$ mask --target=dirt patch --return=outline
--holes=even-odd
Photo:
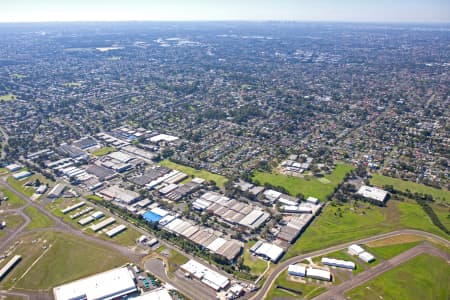
[[[403,234],[401,235],[393,236],[388,238],[371,242],[367,243],[367,246],[372,247],[378,247],[391,245],[407,243],[426,240],[424,238],[420,236],[409,234]]]

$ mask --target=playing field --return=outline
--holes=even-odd
[[[393,185],[394,188],[398,190],[403,191],[409,190],[412,193],[420,193],[432,195],[435,200],[444,200],[450,204],[450,191],[443,189],[439,189],[431,187],[425,185],[390,177],[385,176],[378,174],[374,174],[370,180],[371,184],[381,187],[385,185]]]
[[[323,178],[308,177],[302,178],[292,176],[288,176],[273,172],[271,173],[255,171],[252,178],[254,182],[258,182],[262,185],[268,183],[274,186],[279,186],[285,188],[291,195],[295,196],[300,193],[307,197],[311,196],[322,200],[326,200],[328,196],[332,194],[336,186],[341,183],[347,173],[351,171],[354,167],[344,164],[337,164],[337,165],[333,172]]]
[[[449,299],[450,293],[450,268],[446,261],[440,258],[426,254],[422,254],[399,266],[356,288],[348,292],[346,295],[349,299],[362,299],[366,300],[393,299],[423,300],[424,299],[445,300]]]
[[[178,164],[168,160],[164,160],[159,163],[161,165],[187,174],[190,175],[202,178],[206,180],[215,182],[217,186],[222,187],[224,187],[225,183],[229,180],[227,178],[221,175],[212,173],[206,170],[199,170],[186,166]]]
[[[127,259],[108,248],[78,238],[73,236],[58,232],[47,231],[45,232],[37,232],[21,237],[21,243],[15,246],[13,250],[13,255],[17,254],[22,255],[22,261],[1,281],[0,285],[3,289],[12,287],[29,290],[35,290],[42,289],[47,290],[57,285],[71,281],[83,277],[110,269],[124,264]],[[0,265],[2,266],[7,262],[4,262]]]

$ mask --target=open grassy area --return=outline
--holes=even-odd
[[[295,196],[300,193],[307,197],[311,196],[323,200],[333,193],[335,187],[344,179],[345,175],[353,169],[352,166],[345,164],[337,164],[336,168],[334,169],[332,173],[322,178],[318,178],[307,176],[303,178],[279,174],[274,171],[271,173],[256,171],[252,176],[253,181],[263,185],[268,183],[274,186],[279,186],[285,188],[291,195]]]
[[[53,184],[53,182],[49,180],[42,175],[37,173],[25,179],[21,180],[17,180],[10,176],[7,178],[7,182],[15,189],[24,195],[30,197],[34,194],[35,190],[35,187],[31,186],[24,186],[25,183],[29,182],[33,182],[33,183],[37,180],[39,180],[43,185],[44,183],[49,186]]]
[[[113,147],[103,147],[99,149],[92,152],[93,155],[98,156],[103,156],[113,152],[117,150]]]
[[[0,217],[0,221],[5,221],[6,223],[6,228],[0,230],[0,238],[7,234],[7,232],[13,230],[18,227],[24,223],[24,219],[19,215],[14,213],[7,213],[5,214],[1,214]]]
[[[13,286],[28,290],[35,290],[42,289],[47,290],[57,285],[100,272],[122,265],[127,262],[127,258],[120,255],[108,248],[78,238],[73,236],[58,232],[47,231],[30,234],[21,238],[22,242],[14,248],[13,254],[17,254],[22,255],[22,260],[0,284],[4,288],[9,288]],[[40,258],[32,268],[24,275],[25,271],[40,257]],[[44,254],[43,254],[46,249],[50,249]],[[7,262],[1,262],[2,265]]]
[[[43,228],[50,227],[54,225],[54,223],[50,218],[43,214],[36,208],[32,206],[29,206],[24,209],[24,212],[31,218],[31,222],[27,225],[25,229],[28,230],[39,228]]]
[[[280,275],[275,281],[266,299],[274,299],[279,297],[285,299],[310,299],[323,293],[326,289],[325,285],[321,284],[317,285],[294,281],[288,280],[289,277],[286,270],[280,274]],[[298,291],[300,293],[292,293],[282,289],[277,288],[277,286],[280,286]]]
[[[169,160],[165,160],[158,163],[161,165],[187,174],[190,175],[202,178],[206,180],[215,182],[217,186],[222,187],[224,187],[225,183],[229,180],[227,178],[221,175],[212,173],[206,170],[199,170],[186,166],[175,163]]]
[[[174,272],[182,265],[188,261],[189,259],[180,253],[172,249],[170,249],[170,256],[168,260],[169,262],[168,266],[169,270],[169,272],[173,273]]]
[[[26,204],[26,201],[16,195],[12,192],[4,188],[0,188],[0,190],[3,194],[4,196],[8,198],[8,200],[6,201],[2,201],[1,205],[0,207],[3,209],[13,208],[17,208],[22,206]]]
[[[9,94],[1,95],[0,96],[0,102],[7,101],[13,101],[17,99],[16,95],[15,95],[11,93],[7,93]]]
[[[370,179],[371,184],[381,187],[385,185],[393,185],[394,188],[398,190],[403,191],[409,190],[412,193],[420,193],[432,195],[434,200],[444,200],[450,204],[450,191],[443,189],[439,189],[416,183],[396,178],[389,177],[378,174],[373,174],[371,180]]]
[[[389,245],[377,247],[369,247],[368,251],[376,256],[380,257],[383,259],[387,260],[396,256],[420,244],[420,242],[413,242],[409,243],[404,243],[393,245]]]
[[[250,268],[250,273],[254,274],[254,275],[258,276],[264,272],[266,270],[267,266],[267,262],[262,259],[258,258],[259,257],[252,256],[249,250],[256,242],[257,241],[250,241],[250,242],[246,244],[243,253],[243,263]]]
[[[64,84],[64,86],[69,87],[80,87],[83,85],[79,82],[68,82]]]
[[[443,259],[426,254],[422,254],[366,283],[348,292],[346,295],[349,299],[363,299],[367,300],[374,299],[399,299],[420,300],[424,299],[445,300],[449,299],[450,293],[450,267]]]
[[[309,227],[291,247],[283,259],[286,259],[304,253],[342,243],[365,238],[370,236],[404,228],[417,229],[430,232],[448,238],[446,234],[434,225],[428,216],[419,205],[412,201],[405,202],[389,201],[387,207],[380,207],[365,203],[358,202],[358,207],[354,207],[350,204],[345,204],[341,206],[337,206],[327,205],[323,211]],[[445,209],[445,207],[436,205],[432,208],[437,211]]]
[[[7,182],[16,190],[24,195],[28,196],[29,197],[33,195],[34,191],[33,187],[25,186],[23,185],[30,179],[17,180],[10,176],[10,177],[7,178]]]

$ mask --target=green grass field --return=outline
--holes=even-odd
[[[420,242],[412,242],[410,243],[405,243],[393,245],[389,245],[377,247],[369,247],[368,251],[376,256],[381,258],[387,260],[396,256],[420,244]]]
[[[7,178],[7,182],[16,190],[24,195],[28,196],[29,197],[33,195],[34,191],[34,190],[32,187],[24,186],[24,182],[25,183],[30,180],[31,177],[23,180],[21,181],[17,180],[10,176],[10,177]]]
[[[225,183],[229,180],[227,178],[221,175],[212,173],[206,170],[199,170],[186,166],[178,164],[168,160],[164,160],[159,163],[159,164],[166,167],[194,176],[202,178],[206,180],[215,182],[217,186],[222,187],[224,187]]]
[[[27,230],[50,227],[54,225],[54,222],[47,216],[43,214],[36,208],[32,206],[29,206],[24,209],[24,212],[31,218],[31,222],[27,225],[25,229]]]
[[[167,260],[169,261],[168,268],[169,268],[169,272],[173,273],[174,272],[182,265],[188,261],[189,259],[180,253],[172,249],[170,249],[170,258]]]
[[[381,187],[385,185],[393,185],[395,189],[402,191],[408,190],[413,193],[420,193],[432,195],[434,200],[444,200],[450,204],[450,191],[443,189],[439,189],[431,187],[425,185],[390,177],[385,176],[378,174],[373,174],[370,180],[371,184]]]
[[[275,299],[279,297],[283,299],[299,299],[299,295],[294,293],[289,292],[285,290],[276,288],[277,284],[278,285],[301,292],[301,299],[310,299],[316,297],[322,293],[327,289],[323,286],[319,285],[308,284],[300,282],[292,281],[288,279],[287,270],[280,274],[280,275],[275,281],[266,299]]]
[[[26,204],[26,201],[16,195],[12,192],[4,188],[1,188],[0,190],[3,194],[5,197],[9,197],[7,201],[2,201],[2,203],[0,207],[3,209],[13,208],[17,208],[22,206]]]
[[[29,182],[33,182],[33,183],[37,180],[39,180],[43,185],[44,183],[49,186],[53,184],[54,183],[46,178],[41,174],[36,173],[29,177],[25,179],[21,180],[17,180],[15,179],[11,176],[7,178],[7,181],[14,189],[27,196],[30,197],[34,194],[35,190],[35,188],[31,186],[24,186],[25,183]]]
[[[1,95],[0,96],[0,102],[7,101],[13,101],[17,99],[16,95],[15,95],[11,93],[7,93],[9,94]]]
[[[335,170],[330,174],[322,178],[306,177],[302,178],[291,176],[287,176],[273,172],[271,173],[256,171],[252,176],[253,181],[258,182],[262,185],[268,183],[274,186],[280,186],[286,189],[291,195],[295,196],[300,193],[307,197],[311,196],[323,200],[333,193],[335,187],[344,179],[345,175],[353,169],[352,166],[344,164],[337,164]],[[328,181],[324,180],[325,177]]]
[[[251,253],[247,250],[249,249],[257,242],[255,241],[250,241],[250,242],[246,244],[243,253],[243,261],[244,265],[248,266],[251,270],[250,272],[254,275],[258,276],[264,272],[266,270],[267,266],[267,262],[262,259],[259,258],[251,255]]]
[[[446,238],[449,238],[446,234],[434,225],[428,216],[419,205],[412,201],[405,202],[389,201],[387,207],[380,207],[366,203],[357,203],[361,208],[355,208],[348,204],[335,207],[328,204],[323,211],[309,227],[291,247],[283,259],[286,259],[300,254],[309,252],[334,245],[364,238],[374,235],[405,228],[417,229],[430,232]],[[448,210],[447,208],[436,205],[432,206],[435,211]],[[444,212],[437,215],[444,215]]]
[[[13,254],[18,254],[22,255],[22,260],[11,273],[7,275],[0,284],[4,288],[8,288],[12,287],[29,290],[35,290],[42,289],[47,290],[55,286],[122,265],[127,262],[127,258],[116,253],[112,250],[85,240],[69,235],[57,232],[48,231],[30,234],[21,238],[22,243],[13,250]],[[29,271],[20,279],[25,272],[43,253],[43,255]],[[51,245],[50,249],[44,254],[45,249]]]
[[[0,238],[7,234],[6,230],[13,230],[18,227],[24,223],[24,219],[21,216],[14,213],[8,213],[4,214],[1,214],[0,216],[0,220],[6,222],[6,229],[0,230]]]
[[[113,147],[103,147],[99,149],[92,152],[93,155],[96,156],[104,156],[117,150]]]
[[[422,299],[446,300],[449,299],[450,293],[450,267],[443,259],[426,254],[422,254],[366,283],[350,291],[345,295],[350,299],[362,299],[366,300],[393,299],[424,300]]]

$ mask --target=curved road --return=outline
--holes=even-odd
[[[254,296],[250,298],[255,300],[264,299],[278,276],[291,264],[297,263],[306,258],[324,255],[328,253],[334,252],[345,248],[352,244],[363,244],[374,241],[398,235],[407,234],[412,234],[436,240],[444,244],[448,247],[450,247],[450,243],[448,240],[434,234],[422,231],[409,229],[404,229],[374,236],[367,238],[349,242],[323,249],[301,255],[291,258],[278,264],[278,266],[272,271],[263,285],[260,289]]]
[[[406,251],[386,261],[381,262],[380,264],[368,270],[341,284],[330,289],[324,293],[314,298],[316,300],[341,299],[345,299],[343,294],[348,291],[359,286],[389,270],[400,265],[421,254],[426,253],[442,258],[449,263],[450,257],[447,253],[437,249],[428,243],[424,243]]]
[[[61,231],[70,233],[78,237],[92,242],[98,244],[111,248],[128,257],[134,261],[132,262],[138,263],[140,262],[141,256],[134,251],[126,247],[104,240],[88,235],[66,223],[51,213],[41,206],[34,202],[28,197],[22,194],[16,190],[11,186],[3,178],[0,181],[0,185],[2,185],[13,193],[27,202],[28,203],[19,209],[22,209],[28,206],[32,206],[40,211],[39,212],[45,215],[52,220],[55,224],[55,228],[60,229]],[[12,234],[4,241],[0,244],[0,249],[8,244],[12,240],[17,237],[21,230],[25,228],[28,223],[29,222],[25,222],[21,227]]]

